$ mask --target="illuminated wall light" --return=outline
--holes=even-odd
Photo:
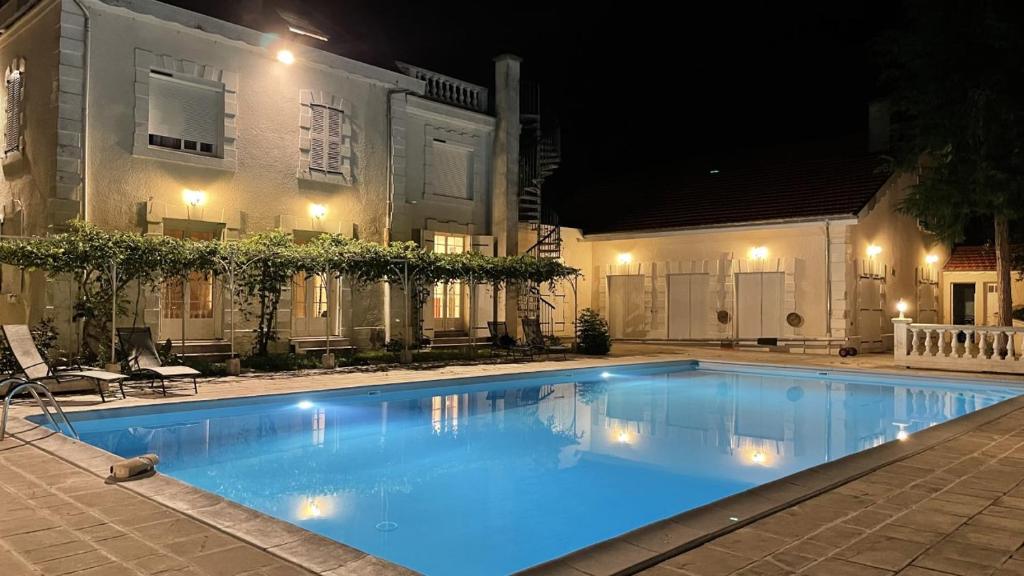
[[[760,451],[755,451],[751,456],[751,460],[756,464],[764,464],[766,461],[766,455]]]
[[[206,197],[206,193],[200,190],[185,189],[183,192],[183,198],[186,205],[193,207],[197,207],[205,203]]]
[[[295,57],[291,50],[283,49],[278,51],[276,56],[278,61],[287,65],[291,65],[295,61]]]
[[[766,260],[768,256],[768,249],[764,246],[758,246],[750,248],[749,253],[750,258],[754,260]]]
[[[867,254],[869,258],[873,258],[882,252],[882,249],[879,245],[872,244],[867,247]]]
[[[927,264],[932,265],[936,264],[940,258],[936,255],[934,254],[930,254],[926,256],[925,260]]]
[[[309,208],[309,212],[311,217],[318,220],[322,219],[326,216],[327,212],[327,207],[322,204],[311,204]]]
[[[618,432],[617,437],[617,441],[622,444],[628,444],[630,441],[630,436],[628,431],[623,430]]]
[[[618,254],[617,259],[618,264],[628,264],[632,262],[632,257],[631,253],[626,252]]]
[[[900,441],[906,441],[909,437],[909,433],[906,428],[907,428],[908,424],[896,422],[892,423],[899,428],[896,434],[896,439]]]

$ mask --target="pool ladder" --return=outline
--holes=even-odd
[[[71,436],[78,439],[78,434],[73,425],[47,387],[36,381],[30,381],[20,378],[6,378],[0,382],[0,390],[12,383],[16,384],[10,389],[4,397],[2,418],[0,422],[0,442],[6,437],[6,428],[10,404],[13,397],[23,391],[28,391],[34,398],[42,411],[46,416],[57,432],[63,432],[57,420],[47,407],[43,397],[47,399],[53,407],[57,416],[66,424]]]

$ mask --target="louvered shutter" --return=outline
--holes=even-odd
[[[467,150],[435,141],[433,148],[433,158],[435,193],[444,196],[460,198],[469,198],[468,178],[470,154]]]
[[[20,148],[21,124],[21,107],[23,84],[23,78],[20,71],[13,71],[8,78],[6,84],[7,92],[5,138],[5,153],[16,151]]]
[[[325,139],[326,111],[325,107],[317,105],[311,105],[311,112],[310,135],[310,169],[323,171],[325,168]]]
[[[149,133],[151,134],[206,144],[216,153],[220,147],[220,129],[223,122],[223,90],[210,86],[202,85],[159,74],[152,74],[150,78],[149,93],[150,102]]]
[[[328,123],[327,138],[327,145],[328,143],[326,170],[329,172],[340,173],[342,165],[342,111],[328,107],[327,112]]]

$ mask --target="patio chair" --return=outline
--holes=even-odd
[[[542,352],[546,355],[553,353],[563,355],[563,359],[567,359],[567,354],[571,349],[570,345],[560,344],[548,344],[544,337],[540,326],[540,322],[539,318],[528,318],[521,318],[526,344],[535,350]]]
[[[507,323],[503,321],[487,321],[492,353],[499,352],[505,352],[509,357],[514,357],[517,352],[527,355],[532,356],[532,348],[527,345],[519,343],[508,334]]]
[[[128,366],[130,375],[142,379],[148,378],[152,381],[159,380],[161,384],[161,391],[166,397],[166,381],[185,380],[191,379],[195,393],[198,394],[197,378],[201,373],[193,368],[186,366],[165,366],[161,361],[158,350],[149,327],[118,327],[117,332],[121,347],[127,357]]]
[[[41,355],[34,341],[29,326],[21,324],[4,324],[1,329],[20,371],[26,380],[36,382],[47,380],[59,382],[81,379],[90,380],[95,383],[96,389],[102,401],[106,402],[102,387],[103,383],[117,383],[124,399],[123,381],[126,375],[88,367],[83,367],[76,363],[59,367],[51,366]]]

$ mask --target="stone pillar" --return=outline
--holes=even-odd
[[[897,365],[905,365],[900,361],[907,356],[910,350],[910,333],[909,326],[912,322],[912,318],[892,318],[894,339],[894,360]]]
[[[495,58],[495,105],[496,123],[493,153],[491,221],[491,233],[497,239],[497,255],[517,255],[518,251],[519,142],[520,138],[520,72],[521,58],[506,54]],[[514,336],[518,333],[518,300],[515,288],[505,288],[504,315],[499,309],[496,317],[506,319],[510,334]]]

